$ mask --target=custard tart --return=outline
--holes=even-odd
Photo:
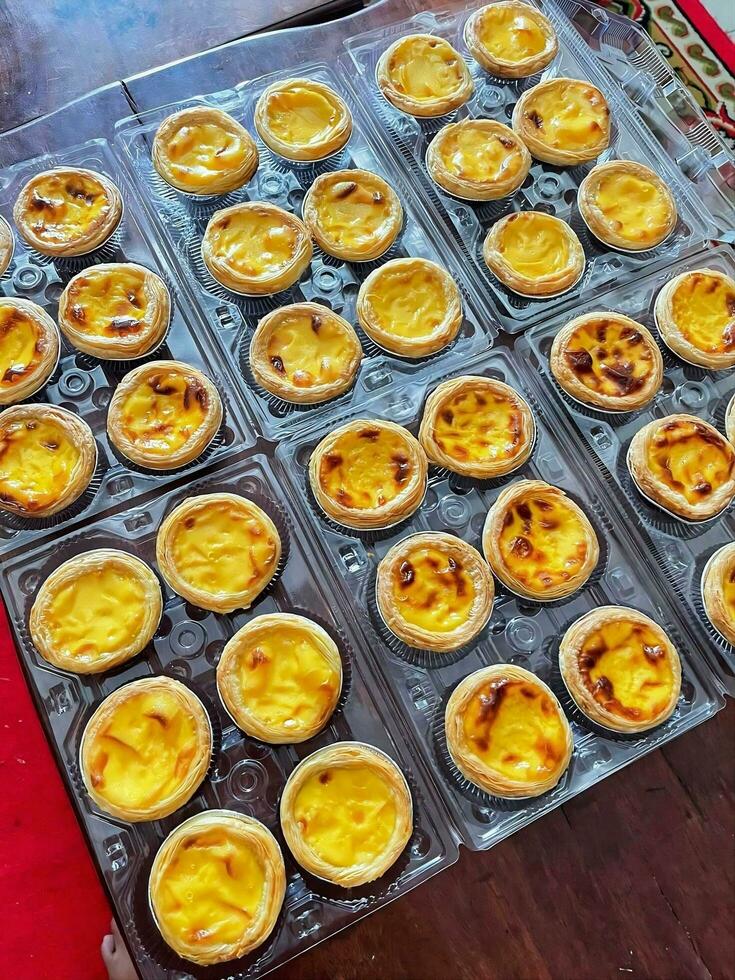
[[[403,521],[418,509],[426,492],[428,464],[425,453],[418,441],[404,428],[392,422],[375,419],[358,419],[341,426],[322,439],[311,455],[309,466],[309,479],[315,499],[326,515],[342,525],[360,530],[387,528]]]
[[[431,462],[465,476],[481,479],[496,478],[512,472],[524,463],[530,455],[535,441],[535,423],[530,407],[514,389],[500,381],[482,376],[462,376],[440,383],[427,397],[419,432],[419,440]]]
[[[571,320],[555,335],[550,354],[550,368],[559,385],[575,400],[603,411],[624,412],[640,409],[651,401],[660,389],[663,378],[663,359],[655,339],[644,325],[622,314],[602,311],[586,313]]]
[[[570,726],[557,699],[548,686],[529,670],[510,664],[495,664],[476,671],[464,678],[451,694],[446,706],[445,725],[447,748],[455,764],[465,778],[481,789],[497,797],[510,799],[536,797],[554,788],[567,770],[573,750],[573,740]]]
[[[151,869],[148,890],[149,904],[156,924],[164,940],[181,957],[204,967],[240,958],[263,944],[275,927],[285,897],[286,877],[283,857],[277,841],[265,825],[252,817],[230,810],[210,809],[194,815],[175,828],[158,850]]]
[[[70,168],[57,168],[34,175],[22,188],[13,209],[14,220],[22,236],[31,247],[44,254],[57,257],[72,257],[89,253],[101,246],[111,237],[121,220],[123,208],[120,192],[108,177],[91,170]]]
[[[60,340],[56,324],[40,306],[25,299],[0,297],[0,407],[28,398],[42,387],[54,371],[59,360]]]
[[[157,172],[165,181],[178,190],[192,195],[205,196],[221,195],[236,190],[250,181],[258,168],[259,156],[255,141],[242,125],[226,112],[212,107],[193,106],[174,113],[163,120],[155,134],[152,147],[152,162]]]
[[[212,733],[209,718],[199,698],[178,680],[160,676],[139,679],[116,690],[101,703],[87,724],[82,739],[80,754],[80,768],[88,794],[100,809],[118,819],[133,822],[163,819],[185,804],[196,792],[206,775],[212,753]]]
[[[384,97],[396,108],[405,113],[418,117],[436,117],[450,113],[469,100],[474,90],[472,78],[466,64],[460,54],[443,38],[428,34],[412,34],[398,39],[381,55],[376,68],[376,82]]]
[[[681,687],[681,667],[679,657],[675,647],[661,626],[637,610],[621,606],[601,606],[582,616],[569,627],[561,641],[559,651],[559,666],[567,689],[580,710],[594,722],[608,729],[627,734],[644,732],[660,724],[670,716],[676,707]]]
[[[275,153],[287,159],[300,162],[315,162],[339,152],[349,140],[352,130],[352,117],[349,109],[341,97],[327,85],[309,78],[289,78],[271,84],[258,99],[255,110],[255,126],[263,142]]]
[[[527,148],[520,138],[508,127],[494,120],[466,118],[442,128],[429,145],[426,155],[426,164],[429,175],[441,188],[456,197],[476,201],[494,200],[510,196],[522,185],[528,174],[532,160]]]
[[[323,628],[308,618],[294,614],[279,613],[257,616],[235,633],[225,646],[217,667],[216,677],[219,694],[230,716],[246,734],[270,744],[290,744],[303,742],[313,737],[325,727],[336,707],[342,688],[342,662],[337,645]]]
[[[585,254],[579,239],[571,227],[563,220],[539,211],[519,211],[498,220],[490,229],[483,244],[483,255],[486,265],[505,286],[522,296],[541,297],[556,296],[572,288],[582,276],[585,266]]]
[[[731,543],[721,548],[709,559],[702,574],[701,589],[703,603],[707,616],[714,627],[730,645],[735,646],[735,543]]]
[[[280,803],[280,819],[284,837],[293,856],[299,865],[318,878],[348,888],[364,885],[382,876],[393,866],[410,839],[413,829],[413,808],[411,794],[404,775],[394,761],[377,748],[363,743],[346,741],[325,746],[303,760],[292,772],[286,784]]]
[[[469,17],[464,27],[464,40],[471,55],[484,69],[498,77],[515,79],[531,76],[545,69],[556,55],[558,48],[556,33],[550,21],[538,9],[518,0],[502,0],[479,8]]]
[[[250,366],[256,382],[269,392],[288,402],[302,404],[312,404],[326,401],[345,392],[353,385],[362,357],[362,348],[352,325],[332,310],[317,303],[304,302],[278,307],[261,319],[252,337],[249,353]]]
[[[610,139],[610,109],[603,93],[589,82],[563,77],[554,77],[541,82],[523,93],[513,109],[512,127],[536,159],[560,166],[574,166],[596,159],[608,146]]]
[[[170,323],[171,305],[169,291],[161,278],[150,270],[134,263],[112,263],[93,266],[75,275],[66,286],[59,300],[59,326],[69,341],[77,348],[93,356],[107,360],[128,360],[146,355],[162,342]]]
[[[127,552],[109,549],[98,549],[79,554],[64,562],[49,575],[40,587],[30,613],[29,628],[33,643],[43,658],[55,667],[78,674],[95,674],[117,667],[139,654],[150,642],[159,624],[163,608],[161,590],[158,580],[148,565]]]
[[[599,558],[599,544],[594,530],[585,512],[560,489],[538,480],[520,480],[501,492],[488,513],[483,531],[483,551],[494,574],[510,591],[523,597],[543,602],[567,597],[580,589],[595,569]]]
[[[0,277],[2,277],[8,268],[12,259],[14,251],[14,239],[12,231],[9,225],[1,215],[0,217]]]
[[[372,261],[386,252],[395,241],[401,230],[403,222],[403,210],[396,193],[388,183],[376,174],[363,170],[351,169],[328,172],[317,177],[307,192],[303,202],[303,220],[318,245],[328,254],[345,261],[354,262]]]
[[[209,271],[217,281],[233,292],[252,296],[273,294],[288,288],[297,282],[311,261],[312,245],[309,231],[298,217],[272,204],[264,202],[245,202],[216,212],[207,225],[202,243],[202,258]]]
[[[732,396],[726,410],[725,421],[725,429],[728,440],[735,446],[735,395]]]
[[[425,532],[408,536],[396,543],[379,563],[376,582],[376,598],[380,615],[391,632],[409,646],[441,653],[453,651],[472,641],[484,627],[491,615],[494,598],[494,582],[489,568],[477,550],[455,535],[439,532]]]
[[[735,496],[735,449],[719,431],[703,420],[687,414],[674,414],[645,424],[633,437],[627,455],[627,466],[635,483],[642,494],[658,506],[680,518],[691,521],[707,520],[716,516],[729,505]]]
[[[656,325],[665,344],[678,356],[689,363],[712,370],[725,370],[735,366],[735,279],[718,270],[703,268],[679,274],[667,282],[658,294],[655,303]]]
[[[409,257],[390,260],[373,271],[363,282],[358,293],[356,312],[361,326],[370,339],[387,351],[406,357],[423,357],[437,352],[452,342],[461,328],[463,317],[461,296],[456,283],[446,269],[427,259]]]
[[[42,403],[10,406],[0,414],[0,509],[27,518],[45,518],[55,514],[73,503],[86,489],[94,474],[97,463],[97,446],[91,430],[84,420],[64,409]]]
[[[281,555],[281,541],[277,528],[269,516],[253,502],[239,495],[228,493],[216,493],[189,497],[168,514],[159,528],[156,543],[156,558],[162,574],[173,591],[195,605],[215,612],[226,613],[248,608],[268,585],[276,572]]]
[[[107,430],[110,440],[121,454],[138,465],[155,470],[171,470],[187,464],[202,454],[219,430],[223,415],[221,399],[214,383],[198,370],[182,362],[161,360],[149,362],[132,370],[124,377],[115,390],[108,409]]]

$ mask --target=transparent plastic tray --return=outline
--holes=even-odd
[[[249,344],[258,321],[266,312],[288,303],[306,300],[325,304],[355,325],[365,354],[354,387],[328,405],[346,410],[377,389],[400,388],[407,378],[420,374],[434,359],[453,365],[492,344],[492,333],[483,328],[469,307],[469,289],[460,278],[457,283],[463,295],[465,319],[457,337],[449,347],[430,357],[409,360],[382,350],[364,334],[356,320],[355,308],[358,289],[369,273],[390,259],[407,256],[423,256],[446,266],[443,256],[427,229],[427,216],[402,176],[384,166],[364,135],[362,115],[341,77],[326,65],[311,64],[246,82],[233,89],[157,109],[118,123],[116,138],[172,244],[178,260],[197,290],[198,298],[239,379],[247,403],[265,434],[275,434],[294,427],[300,417],[322,414],[324,405],[297,406],[264,391],[255,381],[249,369]],[[246,200],[265,200],[300,215],[303,197],[318,173],[354,167],[379,173],[395,188],[404,208],[404,229],[396,242],[381,258],[367,263],[347,263],[327,255],[315,243],[313,260],[296,286],[270,297],[243,297],[225,288],[212,277],[201,259],[201,241],[209,218],[218,209]],[[160,178],[151,163],[151,143],[157,127],[167,115],[188,105],[213,105],[230,113],[256,138],[260,155],[260,166],[250,183],[236,192],[202,201],[176,191]],[[353,115],[353,133],[344,150],[316,164],[291,163],[274,155],[257,136],[253,120],[256,101],[267,85],[297,73],[331,85],[347,102]]]
[[[516,333],[560,306],[575,303],[620,277],[635,277],[651,265],[670,260],[704,237],[708,226],[679,170],[659,149],[631,110],[623,93],[550,0],[539,5],[555,25],[559,38],[559,54],[545,71],[527,79],[507,80],[490,75],[470,56],[463,39],[463,26],[475,5],[460,13],[424,12],[407,21],[351,38],[345,42],[357,74],[351,80],[360,97],[372,110],[374,136],[400,162],[435,207],[475,282],[492,316],[508,333]],[[596,239],[582,220],[576,202],[578,186],[594,164],[566,168],[535,161],[522,187],[511,197],[489,202],[472,202],[454,198],[431,181],[425,165],[425,152],[440,127],[466,117],[493,118],[509,126],[515,104],[523,92],[544,79],[562,76],[589,80],[603,91],[611,107],[612,128],[610,146],[599,157],[597,162],[629,158],[648,165],[665,178],[676,198],[679,218],[673,233],[659,247],[635,254],[613,250]],[[501,217],[518,210],[539,210],[569,222],[583,245],[587,266],[578,284],[561,295],[544,299],[524,298],[506,288],[488,269],[482,257],[482,246],[489,228]],[[375,80],[375,68],[382,53],[396,38],[418,32],[435,34],[448,40],[465,59],[476,86],[472,97],[463,107],[438,119],[418,119],[396,109],[381,94]]]
[[[108,175],[120,189],[124,204],[123,219],[109,242],[85,256],[74,258],[51,258],[32,250],[15,230],[15,248],[12,262],[0,282],[0,296],[19,296],[37,303],[57,322],[58,300],[65,285],[78,271],[96,264],[113,261],[137,262],[161,275],[171,293],[172,311],[170,327],[161,345],[152,353],[133,362],[104,361],[77,350],[61,335],[60,363],[44,387],[26,401],[53,403],[76,413],[90,425],[98,445],[99,463],[90,486],[74,504],[49,519],[30,520],[0,512],[0,553],[16,550],[52,531],[56,533],[80,517],[88,518],[180,477],[183,471],[192,473],[218,458],[242,450],[255,442],[255,436],[233,392],[234,385],[227,367],[207,332],[197,312],[179,286],[179,276],[171,271],[141,206],[124,173],[105,140],[95,140],[81,146],[19,164],[0,172],[0,211],[13,229],[12,208],[21,187],[33,174],[52,167],[66,165],[93,169]],[[215,381],[223,399],[224,417],[219,431],[206,451],[194,462],[170,473],[145,471],[116,453],[106,436],[107,407],[117,384],[135,365],[158,358],[177,359],[194,365]]]

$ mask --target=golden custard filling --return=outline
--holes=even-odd
[[[406,622],[433,633],[449,633],[459,628],[467,622],[471,614],[476,594],[473,579],[457,558],[447,555],[439,547],[423,546],[411,550],[393,571],[392,594],[397,612]]]
[[[609,320],[597,320],[577,327],[566,342],[563,356],[569,368],[588,389],[603,395],[618,397],[634,394],[647,383],[655,369],[654,354],[639,332],[632,325]]]
[[[539,212],[520,212],[505,224],[498,245],[499,251],[512,268],[529,279],[540,279],[566,269],[570,262],[570,247],[566,227],[557,219]]]
[[[46,350],[47,342],[34,319],[24,311],[8,305],[0,305],[0,390],[11,389],[30,375],[37,369]]]
[[[608,224],[612,226],[618,234],[637,244],[660,241],[670,227],[671,203],[669,197],[658,184],[636,175],[612,172],[602,174],[594,194],[594,203]]]
[[[145,285],[145,273],[140,270],[125,268],[99,272],[92,268],[87,275],[75,278],[68,290],[68,315],[76,330],[85,335],[104,338],[125,337],[139,332],[148,306]]]
[[[208,236],[214,255],[226,260],[239,274],[256,277],[273,273],[292,263],[299,243],[299,230],[292,224],[272,211],[265,213],[250,208],[226,215],[210,225]]]
[[[609,111],[603,96],[597,91],[582,83],[574,81],[563,81],[532,93],[524,104],[525,115],[536,131],[535,136],[551,147],[564,150],[582,150],[597,144],[603,132],[607,130]]]
[[[297,147],[317,146],[328,141],[343,123],[344,113],[341,105],[321,90],[317,89],[305,82],[293,82],[289,86],[270,93],[267,99],[265,115],[268,129],[273,136],[282,142]]]
[[[467,747],[487,768],[516,782],[533,784],[556,771],[566,754],[567,746],[566,730],[556,705],[543,689],[526,681],[501,679],[486,683],[476,691],[464,710],[462,722],[464,736]]]
[[[296,796],[293,808],[293,816],[304,841],[321,860],[335,867],[348,867],[372,863],[384,853],[392,840],[397,817],[393,788],[374,769],[366,765],[326,768],[307,777]]]
[[[477,34],[479,41],[486,50],[498,60],[509,62],[519,62],[540,54],[546,47],[546,37],[535,18],[519,9],[512,9],[500,7],[490,4],[484,11],[477,24]]]
[[[647,462],[650,470],[656,478],[674,491],[680,494],[691,504],[697,504],[707,499],[716,490],[732,478],[735,467],[735,452],[725,438],[696,422],[685,420],[676,420],[669,422],[663,422],[647,445]]]
[[[304,311],[289,311],[282,314],[273,328],[267,346],[267,359],[273,371],[296,387],[307,388],[330,383],[343,377],[354,359],[354,347],[350,337],[339,323],[330,317]]]
[[[387,68],[391,83],[398,93],[418,102],[430,102],[450,96],[464,85],[466,69],[463,62],[451,45],[442,38],[412,35],[405,38],[397,45],[390,58]]]
[[[523,450],[526,443],[524,438],[523,415],[517,402],[502,392],[490,390],[484,391],[470,389],[457,392],[443,403],[434,420],[433,438],[436,444],[445,454],[463,463],[480,463],[513,459]]]
[[[163,870],[156,894],[156,912],[171,934],[177,936],[181,944],[206,947],[227,946],[238,942],[251,926],[263,902],[266,878],[265,869],[253,846],[241,836],[224,828],[212,828],[186,837],[177,847]]]
[[[454,128],[440,138],[439,155],[447,171],[458,178],[480,182],[494,182],[511,178],[520,172],[524,163],[524,157],[517,143],[509,137],[501,134],[489,134],[482,121],[469,120],[462,125]]]
[[[365,298],[377,327],[386,333],[406,339],[418,339],[431,336],[445,320],[448,310],[445,283],[434,268],[414,265],[410,268],[398,268],[387,265],[375,276]]]
[[[367,426],[359,431],[348,431],[339,436],[328,452],[324,453],[319,464],[319,482],[323,491],[343,507],[365,510],[383,506],[397,497],[413,477],[414,470],[405,441],[397,432]]]
[[[143,380],[125,397],[119,413],[121,431],[129,441],[148,454],[164,457],[169,456],[188,443],[206,419],[209,401],[206,390],[195,378],[173,371],[163,371],[155,376]]]
[[[62,426],[53,420],[14,421],[4,426],[0,415],[0,499],[14,502],[29,512],[50,506],[61,497],[67,488],[80,458],[80,451]]]
[[[218,124],[211,122],[183,125],[167,140],[165,149],[170,169],[177,182],[196,190],[207,190],[213,181],[223,174],[238,170],[243,167],[250,155],[252,149],[239,134],[230,132]]]
[[[716,354],[735,352],[735,282],[696,271],[680,282],[672,298],[672,313],[676,326],[686,340],[701,351]]]
[[[61,244],[81,238],[108,210],[110,203],[106,190],[98,180],[85,174],[49,173],[34,179],[26,218],[35,234],[49,244]]]
[[[386,223],[392,219],[392,202],[384,196],[380,186],[363,175],[359,180],[340,180],[333,183],[325,183],[318,194],[312,198],[317,213],[319,228],[324,235],[337,245],[343,247],[369,245],[382,231]]]

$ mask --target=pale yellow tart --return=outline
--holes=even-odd
[[[705,268],[683,273],[672,278],[660,291],[655,302],[656,323],[662,338],[669,348],[683,360],[713,370],[723,370],[735,367],[735,279],[718,270]]]
[[[372,272],[361,285],[357,301],[357,314],[360,324],[367,335],[381,347],[393,353],[408,357],[426,356],[444,348],[455,339],[462,323],[462,305],[460,292],[454,280],[446,269],[425,258],[401,258],[389,261]]]
[[[474,86],[467,66],[459,53],[443,38],[427,34],[413,34],[398,39],[381,55],[376,68],[376,81],[384,97],[399,110],[418,117],[431,117],[444,115],[456,109],[471,97]]]
[[[430,142],[426,155],[426,164],[430,177],[444,190],[457,197],[470,200],[493,200],[511,195],[523,184],[531,165],[531,157],[525,145],[510,128],[494,120],[468,118],[445,126]]]
[[[362,358],[360,342],[351,324],[328,308],[316,303],[298,303],[280,307],[266,315],[258,324],[250,344],[249,361],[255,380],[268,391],[290,402],[309,404],[325,401],[342,393],[352,386]]]
[[[117,818],[133,822],[162,819],[175,811],[195,794],[206,774],[212,752],[212,735],[209,719],[199,699],[183,684],[167,676],[140,679],[124,686],[107,697],[97,709],[85,728],[80,753],[80,767],[88,793],[99,808]]]
[[[610,138],[610,110],[603,93],[589,82],[562,77],[545,80],[523,93],[513,109],[512,127],[525,143],[534,158],[560,166],[575,165],[595,159],[607,148]]]
[[[246,202],[216,212],[207,225],[202,244],[202,257],[212,276],[229,290],[247,295],[268,295],[287,289],[299,279],[311,260],[312,248],[310,233],[300,219],[272,204],[261,202]]]
[[[627,464],[634,481],[643,494],[659,506],[679,517],[689,520],[706,520],[719,514],[735,498],[735,449],[721,433],[710,424],[694,416],[677,414],[652,421],[639,430],[632,439],[627,456]]]
[[[342,684],[342,664],[338,648],[327,632],[316,623],[300,615],[280,613],[256,617],[238,631],[226,644],[217,667],[217,687],[226,708],[240,728],[251,736],[272,744],[288,744],[302,742],[316,735],[327,723],[339,700]]]
[[[157,536],[156,555],[160,570],[173,590],[195,605],[221,613],[248,608],[269,583],[276,571],[281,554],[281,543],[277,528],[265,512],[250,500],[235,494],[217,493],[186,498],[164,519]]]
[[[470,52],[483,68],[499,77],[518,78],[530,76],[544,69],[554,58],[558,49],[556,34],[550,21],[536,8],[516,0],[502,0],[480,8],[469,17],[464,27],[464,39]]]
[[[703,572],[701,586],[702,598],[706,613],[712,624],[728,643],[735,646],[735,543],[730,543],[719,549],[708,561]]]
[[[59,355],[59,334],[54,322],[41,307],[27,300],[0,297],[0,406],[23,400],[38,391],[46,382],[55,369]]]
[[[489,230],[483,246],[483,257],[488,267],[505,286],[522,295],[543,297],[557,295],[571,288],[582,276],[585,265],[585,255],[578,237],[567,223],[551,215],[536,211],[520,211],[500,219]]]
[[[554,694],[536,675],[522,668],[507,663],[481,669],[464,678],[449,697],[445,713],[445,728],[448,751],[460,772],[476,786],[500,798],[519,798],[539,796],[556,786],[569,765],[573,744],[570,726]]]
[[[279,155],[288,159],[307,162],[321,160],[341,150],[350,138],[352,127],[352,118],[348,107],[339,95],[326,85],[310,78],[291,78],[271,84],[259,97],[255,111],[255,124],[259,134],[268,147]]]
[[[263,944],[275,926],[285,896],[286,874],[280,847],[269,830],[254,818],[228,810],[205,810],[182,823],[168,836],[157,853],[150,874],[148,893],[151,912],[164,939],[179,956],[203,966],[238,959]]]
[[[371,419],[360,419],[336,429],[323,439],[312,453],[309,465],[310,484],[318,504],[328,516],[349,527],[364,529],[389,527],[408,517],[419,507],[426,490],[427,468],[426,455],[417,440],[405,429],[394,423]]]
[[[158,626],[162,610],[161,590],[156,576],[146,564],[126,552],[106,548],[82,553],[66,561],[51,573],[41,586],[32,607],[29,624],[32,639],[40,654],[52,665],[77,674],[98,673],[120,665],[140,653],[150,642]]]
[[[58,168],[37,174],[28,181],[21,190],[13,210],[15,223],[26,242],[40,252],[54,256],[74,256],[91,252],[109,239],[122,218],[122,201],[119,191],[107,177],[90,170],[66,168]]]
[[[529,458],[535,438],[535,424],[531,410],[525,400],[510,386],[490,378],[469,375],[451,379],[437,386],[427,398],[419,432],[419,439],[430,461],[460,474],[481,479],[502,476],[516,469]]]
[[[0,277],[2,277],[8,268],[12,259],[14,251],[14,239],[12,231],[6,220],[0,216]]]
[[[403,774],[388,756],[371,746],[356,742],[339,742],[318,750],[298,765],[287,781],[280,804],[280,820],[285,839],[294,857],[301,866],[318,877],[344,887],[354,887],[374,880],[382,875],[394,864],[409,840],[413,827],[413,812],[411,796]]]
[[[155,168],[161,177],[178,190],[195,195],[217,195],[230,192],[246,184],[257,170],[259,159],[257,147],[252,137],[233,117],[219,109],[202,106],[196,106],[184,109],[167,117],[160,125],[153,140],[152,159]]]
[[[627,733],[643,732],[663,722],[675,709],[681,686],[681,668],[677,651],[663,629],[647,616],[633,609],[617,606],[604,606],[587,613],[570,626],[560,643],[559,658],[560,668],[567,688],[580,710],[594,721],[612,730]]]

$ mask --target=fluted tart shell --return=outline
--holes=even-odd
[[[25,400],[43,387],[55,370],[59,359],[60,341],[58,329],[51,317],[37,304],[28,300],[14,297],[0,297],[0,407]]]
[[[12,229],[6,220],[0,215],[0,277],[2,277],[8,268],[13,256],[15,244]]]

